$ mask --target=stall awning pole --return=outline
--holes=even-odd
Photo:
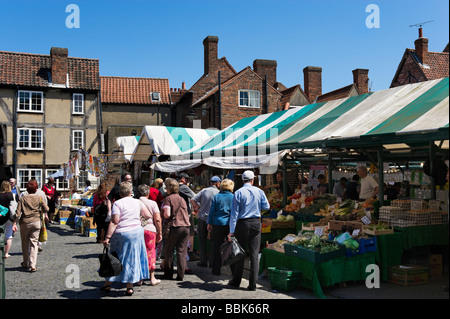
[[[378,162],[379,190],[378,196],[380,204],[380,206],[383,206],[384,202],[384,176],[383,172],[384,164],[383,152],[383,148],[379,148],[377,151],[378,155]]]
[[[435,146],[434,141],[430,141],[429,144],[429,151],[430,169],[430,174],[429,179],[430,177],[431,198],[429,199],[436,199],[436,181],[433,174],[431,172],[434,172],[435,168],[434,166],[435,164],[435,155],[434,148]]]
[[[287,167],[287,163],[286,154],[283,158],[282,164],[283,166],[283,206],[285,207],[287,204],[287,170],[286,165]]]

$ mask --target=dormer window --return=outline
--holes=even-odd
[[[150,93],[152,102],[154,101],[158,102],[161,101],[160,97],[160,93],[158,92],[152,92]]]

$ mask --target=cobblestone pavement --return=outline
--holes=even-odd
[[[188,262],[188,266],[193,270],[193,274],[186,274],[183,281],[169,280],[162,280],[160,284],[152,287],[148,281],[144,281],[144,285],[134,288],[135,292],[131,297],[124,297],[125,285],[114,282],[109,296],[99,290],[105,281],[98,274],[97,270],[99,265],[98,256],[103,250],[103,245],[96,243],[96,237],[87,237],[77,232],[70,225],[51,225],[48,229],[48,240],[43,246],[43,251],[39,252],[37,263],[37,272],[31,273],[21,267],[22,257],[19,232],[15,235],[5,269],[6,299],[108,299],[121,297],[135,299],[244,299],[294,299],[294,296],[272,292],[266,279],[261,279],[266,286],[258,285],[257,291],[247,291],[248,281],[243,279],[240,289],[233,289],[225,286],[231,277],[228,267],[222,267],[222,276],[215,276],[211,274],[211,269],[198,267],[196,261]],[[162,276],[162,272],[157,261],[156,277]],[[79,272],[79,280],[74,276]],[[79,287],[73,285],[79,282]]]
[[[188,266],[193,270],[193,274],[186,274],[184,281],[168,280],[162,280],[160,284],[156,286],[149,285],[149,281],[145,281],[143,286],[134,288],[135,292],[131,297],[124,296],[125,286],[114,282],[109,296],[99,290],[104,281],[97,273],[99,265],[98,256],[103,250],[103,245],[96,243],[96,237],[86,237],[76,231],[70,225],[53,225],[48,228],[48,240],[43,246],[43,251],[38,254],[37,266],[38,271],[32,274],[21,267],[22,258],[20,238],[18,232],[14,238],[9,257],[6,261],[5,273],[6,291],[6,299],[153,299],[218,300],[259,299],[263,301],[276,300],[317,299],[310,289],[301,287],[294,292],[288,293],[272,291],[267,277],[259,277],[257,291],[247,291],[248,281],[244,279],[239,289],[226,287],[231,275],[228,267],[222,267],[222,276],[215,276],[211,274],[211,269],[198,267],[196,261],[188,261]],[[445,299],[449,298],[448,292],[443,291],[444,286],[448,286],[448,270],[444,276],[430,279],[428,284],[412,287],[406,287],[382,282],[382,289],[367,289],[363,283],[350,283],[345,287],[341,286],[327,287],[324,291],[328,299]],[[156,273],[157,278],[162,275],[158,261]],[[244,278],[248,278],[248,274],[245,270]],[[79,274],[78,280],[75,274]]]

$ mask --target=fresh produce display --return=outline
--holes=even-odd
[[[284,216],[286,215],[279,214],[281,215],[278,215],[276,219],[279,221],[294,221],[294,216],[290,215]]]
[[[308,249],[314,250],[321,253],[326,253],[339,250],[340,249],[338,243],[330,242],[329,241],[321,240],[318,235],[314,234],[311,237],[305,236],[299,238],[299,239],[292,243],[292,244],[296,245],[301,246]]]

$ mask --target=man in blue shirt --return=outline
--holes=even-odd
[[[264,191],[254,186],[253,185],[255,174],[251,171],[245,171],[242,176],[244,185],[235,192],[232,205],[230,219],[230,233],[227,238],[230,240],[231,236],[235,236],[240,245],[246,250],[247,246],[250,259],[250,266],[249,285],[247,289],[252,291],[256,290],[256,281],[258,273],[258,256],[260,248],[261,238],[261,210],[266,210],[270,208],[270,205]],[[242,278],[245,258],[243,258],[231,266],[232,270],[232,278],[228,283],[230,286],[239,287]]]
[[[199,243],[199,251],[200,261],[196,264],[201,267],[208,267],[207,260],[212,267],[212,255],[210,255],[208,259],[207,246],[207,237],[208,233],[207,228],[207,222],[208,216],[210,209],[211,203],[215,195],[219,193],[219,187],[222,180],[217,176],[213,176],[210,180],[210,187],[204,188],[191,199],[194,208],[194,212],[197,213],[198,220],[197,231]]]

